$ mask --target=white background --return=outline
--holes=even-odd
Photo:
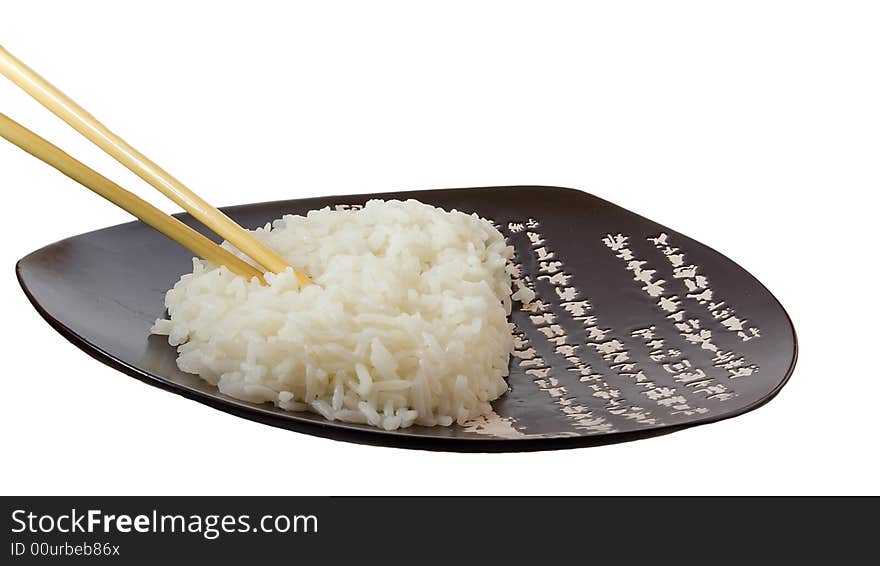
[[[345,193],[513,184],[561,185],[584,189],[695,237],[735,259],[762,280],[788,308],[800,336],[801,358],[792,380],[771,404],[738,418],[650,440],[592,449],[503,455],[432,453],[363,446],[314,438],[242,420],[138,382],[96,362],[57,335],[29,306],[12,275],[15,260],[38,247],[71,235],[130,220],[127,215],[9,144],[0,145],[3,235],[0,282],[6,319],[2,397],[2,491],[8,494],[518,494],[878,493],[878,340],[877,199],[880,146],[880,19],[875,2],[571,2],[321,2],[153,2],[5,2],[0,17],[0,42],[153,159],[217,205]],[[0,109],[168,212],[175,207],[8,82],[0,80]]]

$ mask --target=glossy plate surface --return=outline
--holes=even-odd
[[[297,431],[343,440],[400,447],[465,451],[505,451],[549,449],[603,444],[652,436],[741,414],[763,404],[779,391],[793,371],[797,350],[794,328],[780,304],[762,284],[735,263],[702,244],[608,202],[576,190],[532,186],[458,189],[317,198],[235,206],[223,210],[245,227],[254,228],[283,215],[329,206],[355,207],[372,198],[412,198],[445,208],[474,212],[495,222],[516,250],[517,279],[537,292],[534,302],[513,306],[518,346],[510,365],[509,392],[493,404],[496,414],[467,426],[408,428],[388,433],[368,426],[326,421],[318,415],[286,412],[267,404],[257,405],[229,398],[201,379],[176,369],[176,351],[161,337],[148,335],[152,322],[164,315],[163,295],[191,265],[191,253],[139,222],[124,224],[66,239],[31,253],[17,264],[17,274],[25,293],[43,317],[64,336],[92,356],[136,378],[238,416]],[[214,237],[183,213],[182,221]]]

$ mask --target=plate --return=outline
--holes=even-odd
[[[324,207],[357,208],[370,199],[415,199],[445,208],[473,212],[493,221],[516,249],[514,281],[537,292],[533,301],[513,305],[517,348],[510,362],[509,391],[492,405],[495,413],[460,427],[410,427],[390,432],[363,425],[327,421],[316,414],[287,412],[268,404],[258,405],[227,397],[196,376],[179,371],[175,351],[163,337],[148,334],[153,321],[164,316],[164,294],[191,265],[191,253],[137,221],[69,238],[36,251],[17,262],[17,276],[28,298],[43,317],[66,338],[97,359],[137,379],[232,414],[277,427],[345,441],[409,448],[463,451],[524,451],[589,446],[644,438],[739,415],[760,406],[779,392],[793,371],[797,353],[795,330],[783,307],[759,281],[734,262],[697,241],[585,192],[557,187],[521,186],[456,189],[327,197],[243,205],[222,209],[243,226],[253,228],[284,215]],[[217,240],[186,213],[179,219]]]

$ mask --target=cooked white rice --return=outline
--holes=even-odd
[[[169,343],[178,347],[178,367],[217,386],[223,394],[251,402],[269,402],[289,411],[313,411],[330,420],[365,423],[391,430],[417,423],[426,426],[459,424],[491,412],[490,402],[507,391],[508,361],[513,345],[509,316],[511,295],[508,261],[513,254],[500,232],[487,220],[455,211],[450,212],[412,200],[404,202],[372,200],[360,210],[316,210],[304,217],[289,215],[253,233],[316,282],[299,290],[291,269],[279,275],[266,274],[267,286],[231,274],[228,270],[194,258],[192,271],[167,292],[165,303],[171,320],[158,319],[151,332],[169,336]]]

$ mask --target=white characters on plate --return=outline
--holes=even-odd
[[[692,264],[685,265],[686,261],[686,254],[678,248],[672,246],[669,241],[670,236],[664,232],[655,237],[648,237],[647,241],[663,254],[673,268],[673,275],[675,279],[681,280],[687,291],[686,298],[691,299],[706,307],[714,319],[720,320],[722,325],[729,331],[735,333],[742,341],[746,342],[761,337],[761,330],[757,327],[748,325],[746,320],[742,320],[734,316],[735,310],[727,306],[725,302],[717,299],[707,276],[699,274],[699,266]]]

